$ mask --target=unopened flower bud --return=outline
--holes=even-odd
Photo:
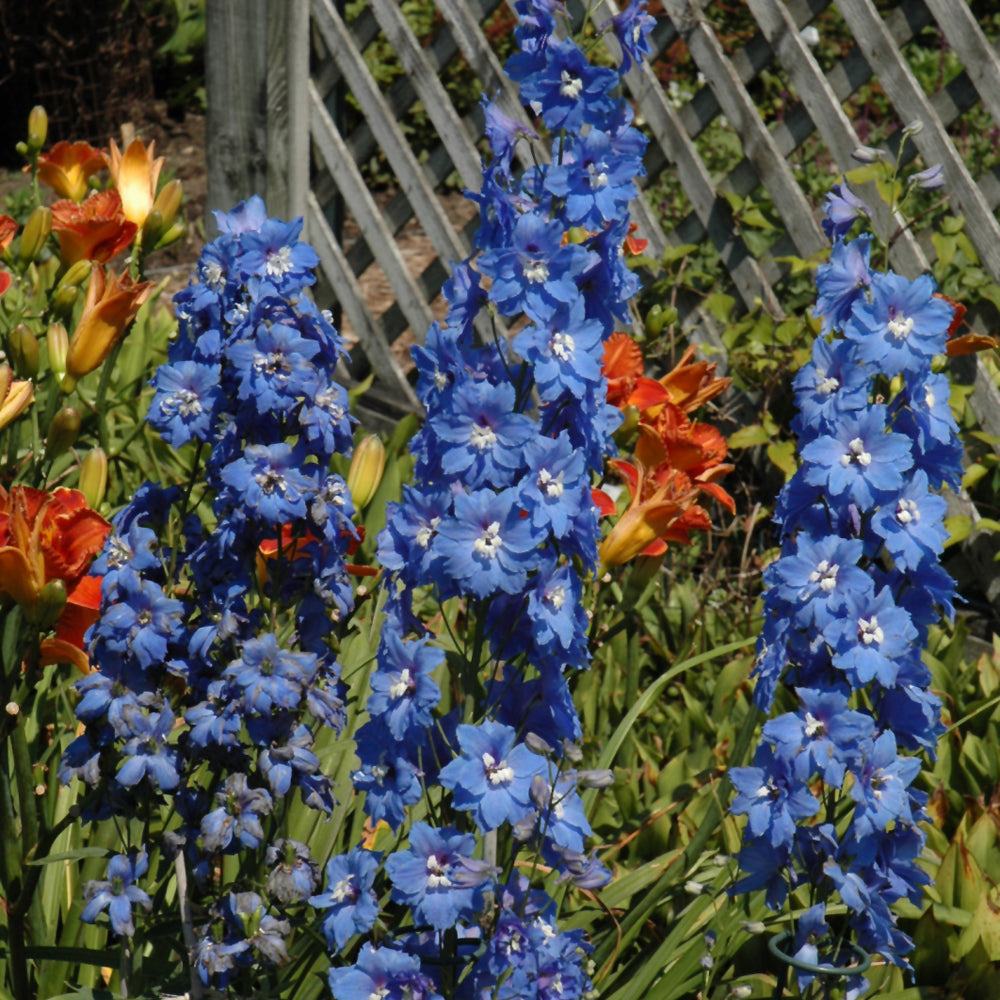
[[[78,487],[85,497],[90,508],[96,510],[103,500],[106,491],[108,472],[108,458],[103,449],[98,446],[92,449],[84,458],[81,464]]]
[[[187,226],[183,218],[178,218],[160,237],[154,249],[160,249],[169,246],[185,235],[187,231]]]
[[[5,360],[0,363],[0,402],[5,400],[13,381],[13,372],[10,366]]]
[[[84,258],[75,262],[72,266],[69,267],[58,283],[57,289],[62,289],[68,287],[76,287],[82,285],[86,279],[90,276],[93,268],[92,262],[88,259]]]
[[[27,147],[33,152],[37,153],[44,147],[47,138],[48,120],[45,108],[37,104],[29,113],[28,122],[28,134]]]
[[[372,499],[381,481],[385,466],[386,458],[385,448],[380,438],[375,435],[369,435],[361,443],[355,451],[347,478],[347,482],[356,510],[361,511]]]
[[[146,216],[142,226],[141,244],[144,252],[149,252],[156,246],[165,227],[163,219],[158,210],[153,208]]]
[[[851,156],[859,162],[866,164],[870,164],[878,161],[884,158],[885,154],[883,150],[867,146],[859,146],[852,151]]]
[[[903,136],[915,136],[924,130],[924,123],[920,119],[916,119],[903,127],[902,132]]]
[[[22,232],[19,248],[19,259],[25,264],[36,260],[43,248],[52,228],[52,212],[47,206],[37,206],[32,212],[27,221]]]
[[[684,885],[685,891],[693,895],[699,895],[703,892],[705,888],[704,884],[695,880],[688,880]]]
[[[602,788],[609,787],[615,783],[615,775],[613,771],[609,769],[595,769],[580,771],[578,777],[578,785],[582,788]]]
[[[34,400],[34,386],[31,381],[11,381],[0,405],[0,429],[6,427],[25,411]],[[3,365],[9,372],[9,366]]]
[[[565,242],[569,244],[582,244],[592,235],[586,228],[579,226],[568,228],[565,235]]]
[[[567,739],[563,739],[563,751],[568,760],[574,763],[579,762],[583,757],[582,751],[578,745]]]
[[[758,921],[742,921],[741,923],[744,930],[749,934],[756,935],[764,933],[766,930],[765,923]]]
[[[747,984],[740,984],[732,988],[727,996],[733,1000],[746,1000],[752,996],[753,992],[753,988]]]
[[[57,290],[51,301],[52,311],[59,316],[68,319],[79,296],[79,288],[72,285],[68,285],[57,289]]]
[[[8,348],[17,374],[24,378],[33,378],[37,376],[40,365],[40,353],[38,339],[29,327],[25,323],[20,323],[8,334]]]
[[[78,437],[81,424],[80,414],[74,407],[64,406],[54,416],[47,433],[45,451],[46,457],[50,460],[66,451],[74,445]]]
[[[13,701],[11,701],[6,704],[5,709],[6,713],[12,717],[16,717],[20,713],[20,708],[19,704]]]
[[[922,171],[912,174],[909,179],[911,183],[923,190],[935,190],[943,186],[946,182],[943,172],[943,166],[940,164],[936,164]]]
[[[532,752],[545,757],[551,757],[554,753],[552,746],[539,735],[533,731],[529,731],[525,736],[524,743]]]
[[[809,25],[800,30],[800,37],[805,45],[811,48],[815,48],[820,43],[820,34],[818,29],[813,25]]]
[[[65,607],[67,598],[67,591],[65,583],[60,579],[52,579],[41,588],[36,606],[32,612],[25,608],[26,612],[30,619],[33,613],[34,622],[41,628],[46,629],[51,627],[57,620]]]
[[[59,322],[53,322],[48,329],[46,337],[49,365],[57,380],[61,379],[66,370],[66,360],[69,342],[68,333],[65,326]]]
[[[183,193],[180,180],[175,178],[164,185],[158,194],[154,202],[153,211],[158,212],[162,220],[161,235],[173,225],[177,217],[181,205]]]

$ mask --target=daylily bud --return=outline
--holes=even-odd
[[[71,448],[76,441],[80,431],[81,419],[79,412],[75,408],[66,406],[58,411],[53,418],[47,433],[45,451],[47,459],[51,459]]]
[[[585,227],[577,226],[567,229],[565,239],[568,244],[582,244],[592,235]]]
[[[172,244],[185,235],[187,228],[185,221],[181,218],[176,220],[159,239],[154,249],[160,249]]]
[[[52,228],[52,211],[46,206],[38,206],[33,211],[26,222],[22,232],[19,250],[19,258],[24,265],[35,260],[41,252]]]
[[[34,386],[31,381],[11,381],[0,406],[0,429],[6,427],[15,419],[23,413],[34,400]],[[9,366],[4,366],[9,371]]]
[[[163,219],[159,211],[153,208],[147,215],[143,223],[142,230],[141,242],[144,252],[148,252],[155,247],[161,235],[164,225]]]
[[[34,333],[25,324],[20,323],[8,334],[8,347],[16,371],[19,376],[26,378],[34,378],[38,373],[40,365],[40,356],[38,340]]]
[[[81,464],[78,487],[85,497],[90,508],[95,511],[103,500],[106,491],[108,474],[108,458],[103,449],[98,446],[93,448],[85,457]]]
[[[4,361],[0,363],[0,402],[5,400],[13,380],[13,373],[10,365]]]
[[[33,619],[40,628],[47,629],[55,623],[64,609],[67,599],[67,590],[64,581],[60,579],[54,579],[49,581],[42,587],[38,597],[38,601],[33,610],[25,608],[28,617]]]
[[[85,280],[89,277],[93,268],[92,262],[88,259],[82,259],[77,261],[68,269],[58,283],[57,288],[60,290],[67,287],[77,287],[83,284]]]
[[[48,118],[44,107],[37,105],[30,110],[28,121],[28,148],[36,153],[44,147],[47,138]]]
[[[164,185],[158,194],[154,202],[153,211],[158,212],[162,220],[161,234],[172,226],[180,209],[183,193],[182,186],[180,180],[175,178]]]
[[[386,461],[386,451],[381,439],[374,435],[370,435],[361,442],[355,452],[347,478],[347,482],[356,510],[362,510],[372,499],[381,481]]]
[[[69,318],[79,296],[79,288],[73,285],[68,285],[58,289],[52,298],[51,303],[52,310],[56,315]]]
[[[61,380],[66,370],[66,360],[69,341],[66,328],[61,322],[53,322],[49,327],[47,333],[47,341],[49,365],[57,380]]]

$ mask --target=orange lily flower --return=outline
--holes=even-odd
[[[68,267],[80,260],[90,260],[106,263],[131,244],[138,228],[126,219],[122,211],[122,202],[117,192],[109,190],[95,193],[79,204],[69,200],[58,201],[52,207],[52,227],[59,239],[63,263]]]
[[[11,217],[7,215],[0,215],[0,253],[9,246],[17,232],[17,222]],[[12,281],[12,275],[8,271],[0,270],[0,296],[10,287]]]
[[[58,489],[51,493],[29,487],[15,486],[9,492],[0,487],[0,593],[6,593],[31,614],[36,609],[42,590],[49,581],[61,580],[71,594],[85,575],[94,557],[101,549],[110,530],[109,522],[89,508],[83,494],[76,490]]]
[[[55,144],[47,154],[40,154],[38,158],[38,178],[63,198],[78,202],[82,201],[87,194],[89,178],[105,167],[104,155],[85,141],[73,143],[62,141]]]
[[[110,353],[152,291],[152,282],[135,283],[126,271],[119,279],[112,273],[106,277],[103,267],[95,267],[92,272],[81,318],[71,337],[66,359],[66,379],[70,379],[69,388],[80,378],[99,367]]]
[[[40,646],[40,666],[55,663],[69,663],[77,667],[84,674],[91,672],[91,664],[84,645],[84,636],[89,626],[96,622],[99,616],[101,596],[101,577],[87,575],[70,591],[63,611],[55,625],[55,636],[43,639]]]
[[[115,186],[121,197],[125,218],[138,227],[142,226],[154,205],[159,174],[165,161],[163,157],[154,159],[155,141],[147,147],[140,139],[134,139],[122,154],[113,139],[110,144],[110,152],[106,158]]]

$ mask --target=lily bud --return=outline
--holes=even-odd
[[[153,206],[153,211],[158,212],[162,220],[161,234],[172,226],[179,212],[182,200],[183,192],[180,180],[175,178],[164,185],[156,197]]]
[[[74,445],[78,437],[81,425],[80,413],[74,407],[64,406],[54,416],[47,433],[45,450],[46,458],[51,459],[63,453]]]
[[[58,381],[66,372],[66,360],[69,341],[66,328],[61,322],[53,322],[49,327],[46,336],[48,351],[49,366]]]
[[[64,288],[81,286],[90,275],[93,268],[92,262],[88,259],[82,259],[77,261],[68,269],[58,283],[57,288],[60,290]]]
[[[161,249],[174,243],[186,234],[187,230],[187,226],[183,218],[178,218],[163,234],[153,249]]]
[[[51,304],[52,311],[57,315],[68,319],[71,314],[79,296],[79,288],[73,285],[68,285],[58,289],[52,299]]]
[[[0,402],[5,400],[11,386],[13,379],[13,373],[10,365],[4,361],[0,363]]]
[[[28,138],[27,145],[30,150],[37,153],[44,147],[47,136],[48,120],[46,111],[44,107],[37,105],[30,110],[28,121]]]
[[[42,587],[32,615],[31,610],[25,609],[29,618],[33,617],[36,624],[43,629],[48,629],[56,622],[65,607],[67,599],[67,590],[64,581],[60,579],[54,579],[49,581]]]
[[[0,405],[0,429],[7,426],[23,413],[34,400],[34,386],[31,381],[16,381],[9,382],[9,386]],[[9,373],[9,366],[4,366]]]
[[[25,324],[20,323],[8,334],[8,347],[17,375],[27,378],[33,378],[37,376],[40,365],[40,354],[38,340],[34,333]]]
[[[33,210],[26,223],[23,230],[19,247],[19,259],[25,264],[35,261],[43,248],[52,228],[52,211],[46,206],[38,206]]]
[[[96,445],[85,457],[81,465],[78,487],[85,497],[90,508],[95,511],[103,500],[106,491],[108,474],[108,457],[102,448]]]
[[[154,248],[159,240],[164,227],[163,219],[159,211],[154,208],[147,215],[142,226],[141,239],[141,244],[144,252],[148,252]]]
[[[360,511],[371,501],[382,479],[386,460],[386,452],[382,441],[375,435],[370,435],[361,442],[355,452],[347,478],[347,482],[356,510]]]

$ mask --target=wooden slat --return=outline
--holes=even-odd
[[[348,318],[374,372],[410,409],[420,410],[420,402],[389,348],[389,342],[380,326],[379,320],[370,313],[355,277],[348,265],[319,204],[310,192],[307,196],[308,226],[312,235],[312,241],[320,256],[323,273],[337,297],[344,313]]]
[[[953,0],[924,0],[943,31],[951,47],[961,60],[983,103],[996,125],[1000,125],[1000,59],[984,35],[970,8],[966,3]]]
[[[939,163],[943,166],[956,209],[966,218],[965,230],[976,249],[985,268],[995,280],[1000,280],[1000,228],[989,206],[940,122],[935,117],[932,106],[910,68],[896,47],[881,17],[869,0],[835,0],[854,36],[870,65],[877,67],[879,81],[901,119],[906,122],[920,120],[924,127],[912,140],[928,164]]]
[[[371,248],[415,334],[421,336],[432,319],[427,303],[417,287],[375,202],[315,88],[310,83],[310,131],[318,151],[337,180],[353,215]]]
[[[398,127],[381,94],[371,78],[360,53],[354,48],[345,25],[330,0],[314,0],[313,7],[314,18],[327,46],[340,63],[351,91],[369,122],[373,133],[391,166],[401,187],[420,221],[437,254],[445,260],[459,261],[468,256],[469,250],[459,239],[433,190],[424,171]],[[422,337],[425,329],[413,325],[415,335]],[[339,181],[339,174],[332,168],[331,175]],[[314,90],[320,109],[323,102]]]
[[[448,94],[438,77],[435,69],[425,55],[395,0],[370,0],[372,8],[388,41],[392,46],[444,145],[465,186],[477,190],[481,179],[481,166],[480,157],[464,123],[453,107]]]

